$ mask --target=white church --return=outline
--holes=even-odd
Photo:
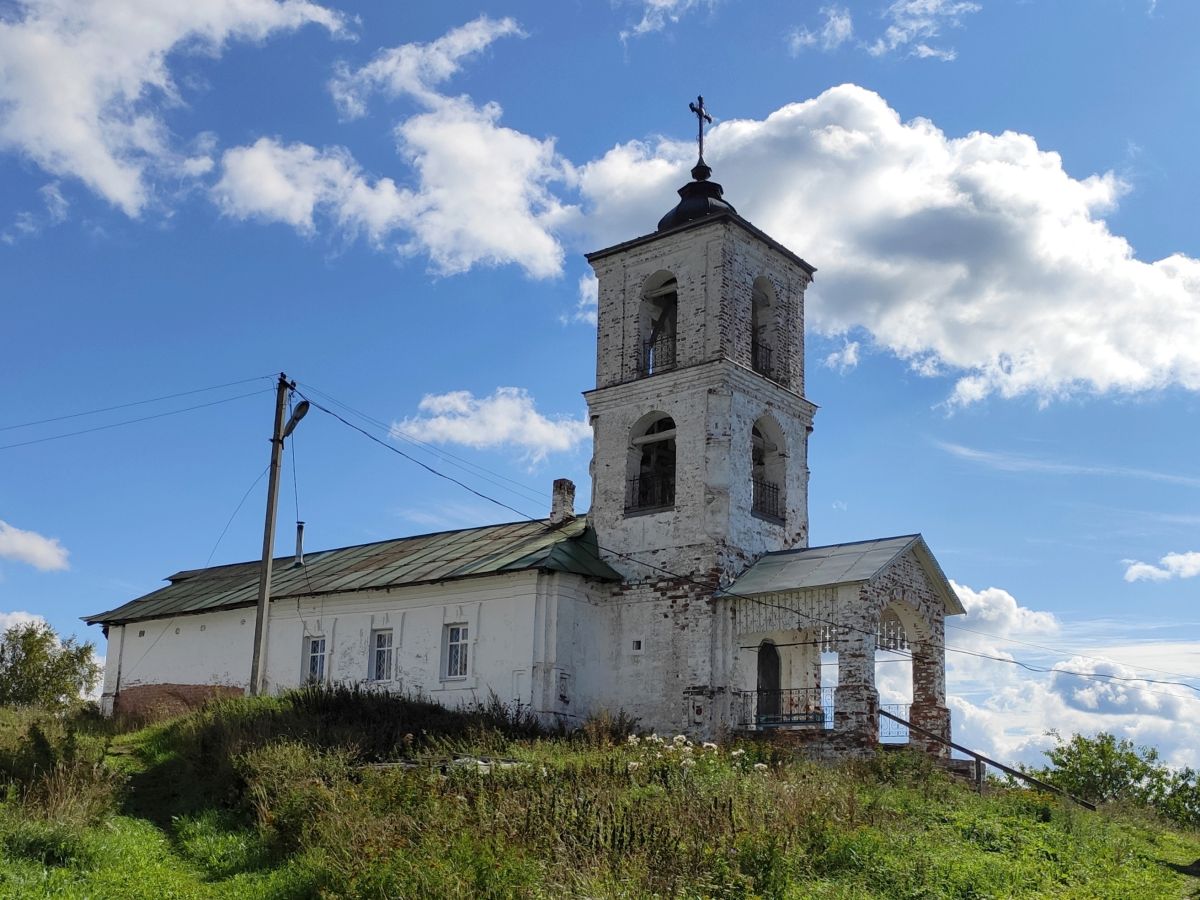
[[[808,443],[816,408],[804,395],[804,295],[816,269],[740,216],[711,177],[701,146],[700,161],[655,231],[587,255],[599,281],[596,387],[585,392],[593,434],[590,511],[575,513],[573,484],[558,480],[549,518],[409,537],[275,560],[266,625],[265,689],[276,693],[316,679],[421,694],[450,707],[496,698],[530,709],[545,721],[577,725],[596,712],[625,710],[647,729],[711,738],[739,732],[767,732],[820,756],[873,752],[881,733],[876,653],[911,658],[912,696],[898,717],[912,724],[910,743],[944,757],[951,730],[945,694],[944,617],[965,611],[920,534],[808,547]],[[176,572],[160,590],[84,620],[102,626],[108,642],[102,705],[107,713],[194,704],[215,695],[244,693],[249,685],[260,562]]]

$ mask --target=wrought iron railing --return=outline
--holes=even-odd
[[[758,729],[807,726],[815,728],[832,729],[834,719],[834,687],[746,691],[738,692],[735,699],[737,705],[738,721],[741,727]]]
[[[907,743],[909,739],[909,730],[906,723],[909,718],[910,704],[880,704],[881,712],[879,726],[879,740],[883,743]],[[883,712],[890,713],[893,718],[882,714]]]
[[[643,376],[654,374],[676,368],[676,339],[674,334],[660,336],[652,341],[648,341],[644,344],[641,362],[641,372]]]
[[[675,500],[675,479],[673,474],[640,476],[629,480],[629,487],[626,502],[626,510],[641,510],[674,506]]]
[[[757,341],[752,341],[751,348],[751,360],[753,370],[767,377],[773,377],[772,357],[773,353],[771,347],[761,344]]]
[[[783,521],[784,515],[779,485],[756,477],[753,481],[753,490],[752,511],[759,516],[778,521]]]

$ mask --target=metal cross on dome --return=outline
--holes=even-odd
[[[704,99],[702,95],[698,95],[696,103],[689,103],[689,110],[698,117],[698,134],[699,156],[701,163],[703,160],[704,135],[703,128],[705,122],[711,124],[713,119],[704,106]]]

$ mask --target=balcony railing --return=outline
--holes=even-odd
[[[641,476],[629,480],[626,510],[631,511],[670,507],[675,504],[675,479],[673,474]]]
[[[881,714],[879,725],[879,738],[882,743],[906,744],[909,740],[909,727]],[[880,710],[885,711],[900,719],[908,721],[911,707],[907,704],[880,704]]]
[[[663,335],[652,341],[648,341],[644,344],[641,362],[641,375],[646,376],[676,368],[676,339],[673,335]]]
[[[772,356],[772,348],[761,344],[754,340],[751,344],[751,356],[752,368],[757,372],[767,377],[773,377]]]
[[[746,728],[763,729],[783,727],[806,727],[832,729],[834,720],[834,687],[746,691],[740,692],[735,696],[739,725]]]
[[[784,522],[784,512],[781,500],[779,485],[756,477],[753,481],[753,489],[752,512],[761,517],[778,522]]]

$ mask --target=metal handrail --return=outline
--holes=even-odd
[[[676,335],[668,334],[644,343],[641,364],[642,374],[646,376],[676,368]]]
[[[1089,802],[1073,796],[1064,790],[985,756],[892,714],[881,708],[879,714],[907,726],[909,729],[974,758],[977,762],[992,766],[1009,775],[1022,780],[1044,790],[1058,794],[1079,805],[1092,811],[1096,811],[1096,806]]]
[[[633,510],[663,508],[673,506],[675,502],[675,479],[673,474],[661,474],[635,477],[629,480],[629,492],[626,504],[626,510]]]
[[[833,727],[834,687],[819,688],[798,688],[754,690],[737,692],[740,699],[740,725],[767,728],[807,725],[828,729]]]
[[[752,511],[768,518],[782,521],[783,517],[779,485],[760,478],[753,478],[752,483]]]

